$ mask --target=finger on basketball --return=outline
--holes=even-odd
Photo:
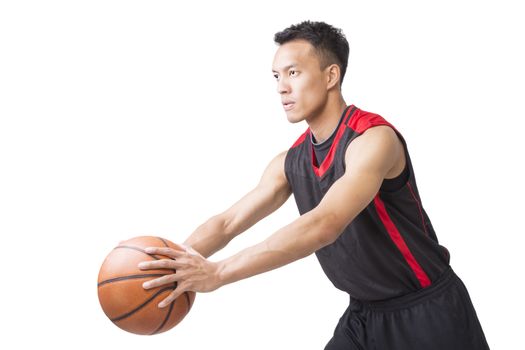
[[[137,334],[150,335],[164,332],[174,327],[188,314],[195,299],[196,293],[192,291],[187,291],[167,306],[170,310],[158,308],[157,304],[164,299],[181,284],[185,285],[182,278],[186,273],[180,274],[188,267],[142,270],[137,267],[141,262],[149,262],[162,260],[175,261],[171,257],[161,254],[144,254],[144,248],[149,247],[170,247],[178,251],[180,249],[169,240],[154,236],[138,236],[123,241],[109,252],[100,268],[97,283],[98,297],[102,308],[107,317],[117,326],[126,331]],[[143,283],[167,275],[175,274],[172,278],[156,281],[152,286],[165,284],[159,287],[150,289],[143,288]],[[176,258],[177,262],[181,263],[188,259],[187,254],[183,259]],[[171,265],[166,266],[175,267]]]
[[[183,256],[186,254],[186,250],[178,250],[170,248],[164,247],[147,247],[146,249],[145,247],[145,252],[149,254],[153,254],[164,255],[173,258],[175,258]]]
[[[175,269],[180,268],[184,266],[184,264],[176,260],[170,259],[160,259],[162,260],[150,261],[144,261],[139,263],[138,266],[141,270],[156,269]]]
[[[180,278],[179,276],[175,274],[169,274],[143,283],[143,285],[142,285],[144,289],[149,289],[173,283],[181,279]]]
[[[168,306],[169,304],[175,300],[181,295],[185,292],[184,288],[180,287],[182,286],[180,285],[172,292],[162,301],[158,304],[158,307],[161,308]]]

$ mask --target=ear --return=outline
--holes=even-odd
[[[332,64],[325,68],[327,83],[327,90],[331,89],[337,86],[339,86],[340,78],[340,67],[336,64]]]

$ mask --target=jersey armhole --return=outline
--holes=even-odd
[[[410,160],[406,143],[402,135],[396,129],[392,127],[402,145],[405,158],[405,165],[401,173],[397,176],[393,178],[389,179],[384,179],[380,188],[380,192],[396,192],[406,186],[409,181],[411,177],[411,173]]]

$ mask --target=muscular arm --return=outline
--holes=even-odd
[[[307,256],[319,249],[335,241],[343,230],[371,201],[377,193],[385,176],[395,165],[404,150],[394,131],[386,126],[377,126],[369,129],[350,144],[345,154],[346,170],[344,175],[333,184],[317,207],[306,213],[288,225],[282,228],[262,242],[246,249],[233,256],[222,261],[218,262],[218,272],[221,285],[230,283],[277,268]]]
[[[265,170],[257,186],[223,213],[213,216],[195,230],[186,240],[184,244],[191,247],[205,257],[208,257],[226,246],[234,237],[248,229],[256,223],[276,210],[289,198],[291,191],[284,173],[284,160],[287,152],[282,152],[271,161]]]

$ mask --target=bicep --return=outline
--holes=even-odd
[[[330,226],[329,233],[336,238],[342,231],[376,196],[387,173],[393,168],[400,153],[398,141],[394,131],[388,127],[375,127],[370,129],[351,143],[346,151],[345,158],[346,168],[345,173],[329,189],[316,209],[321,215],[329,218],[328,222]]]
[[[284,163],[287,152],[282,152],[273,159],[265,169],[257,186],[238,201],[226,211],[223,214],[226,220],[226,224],[234,234],[238,234],[244,231],[279,208],[291,196],[291,190],[285,175],[284,168]]]

